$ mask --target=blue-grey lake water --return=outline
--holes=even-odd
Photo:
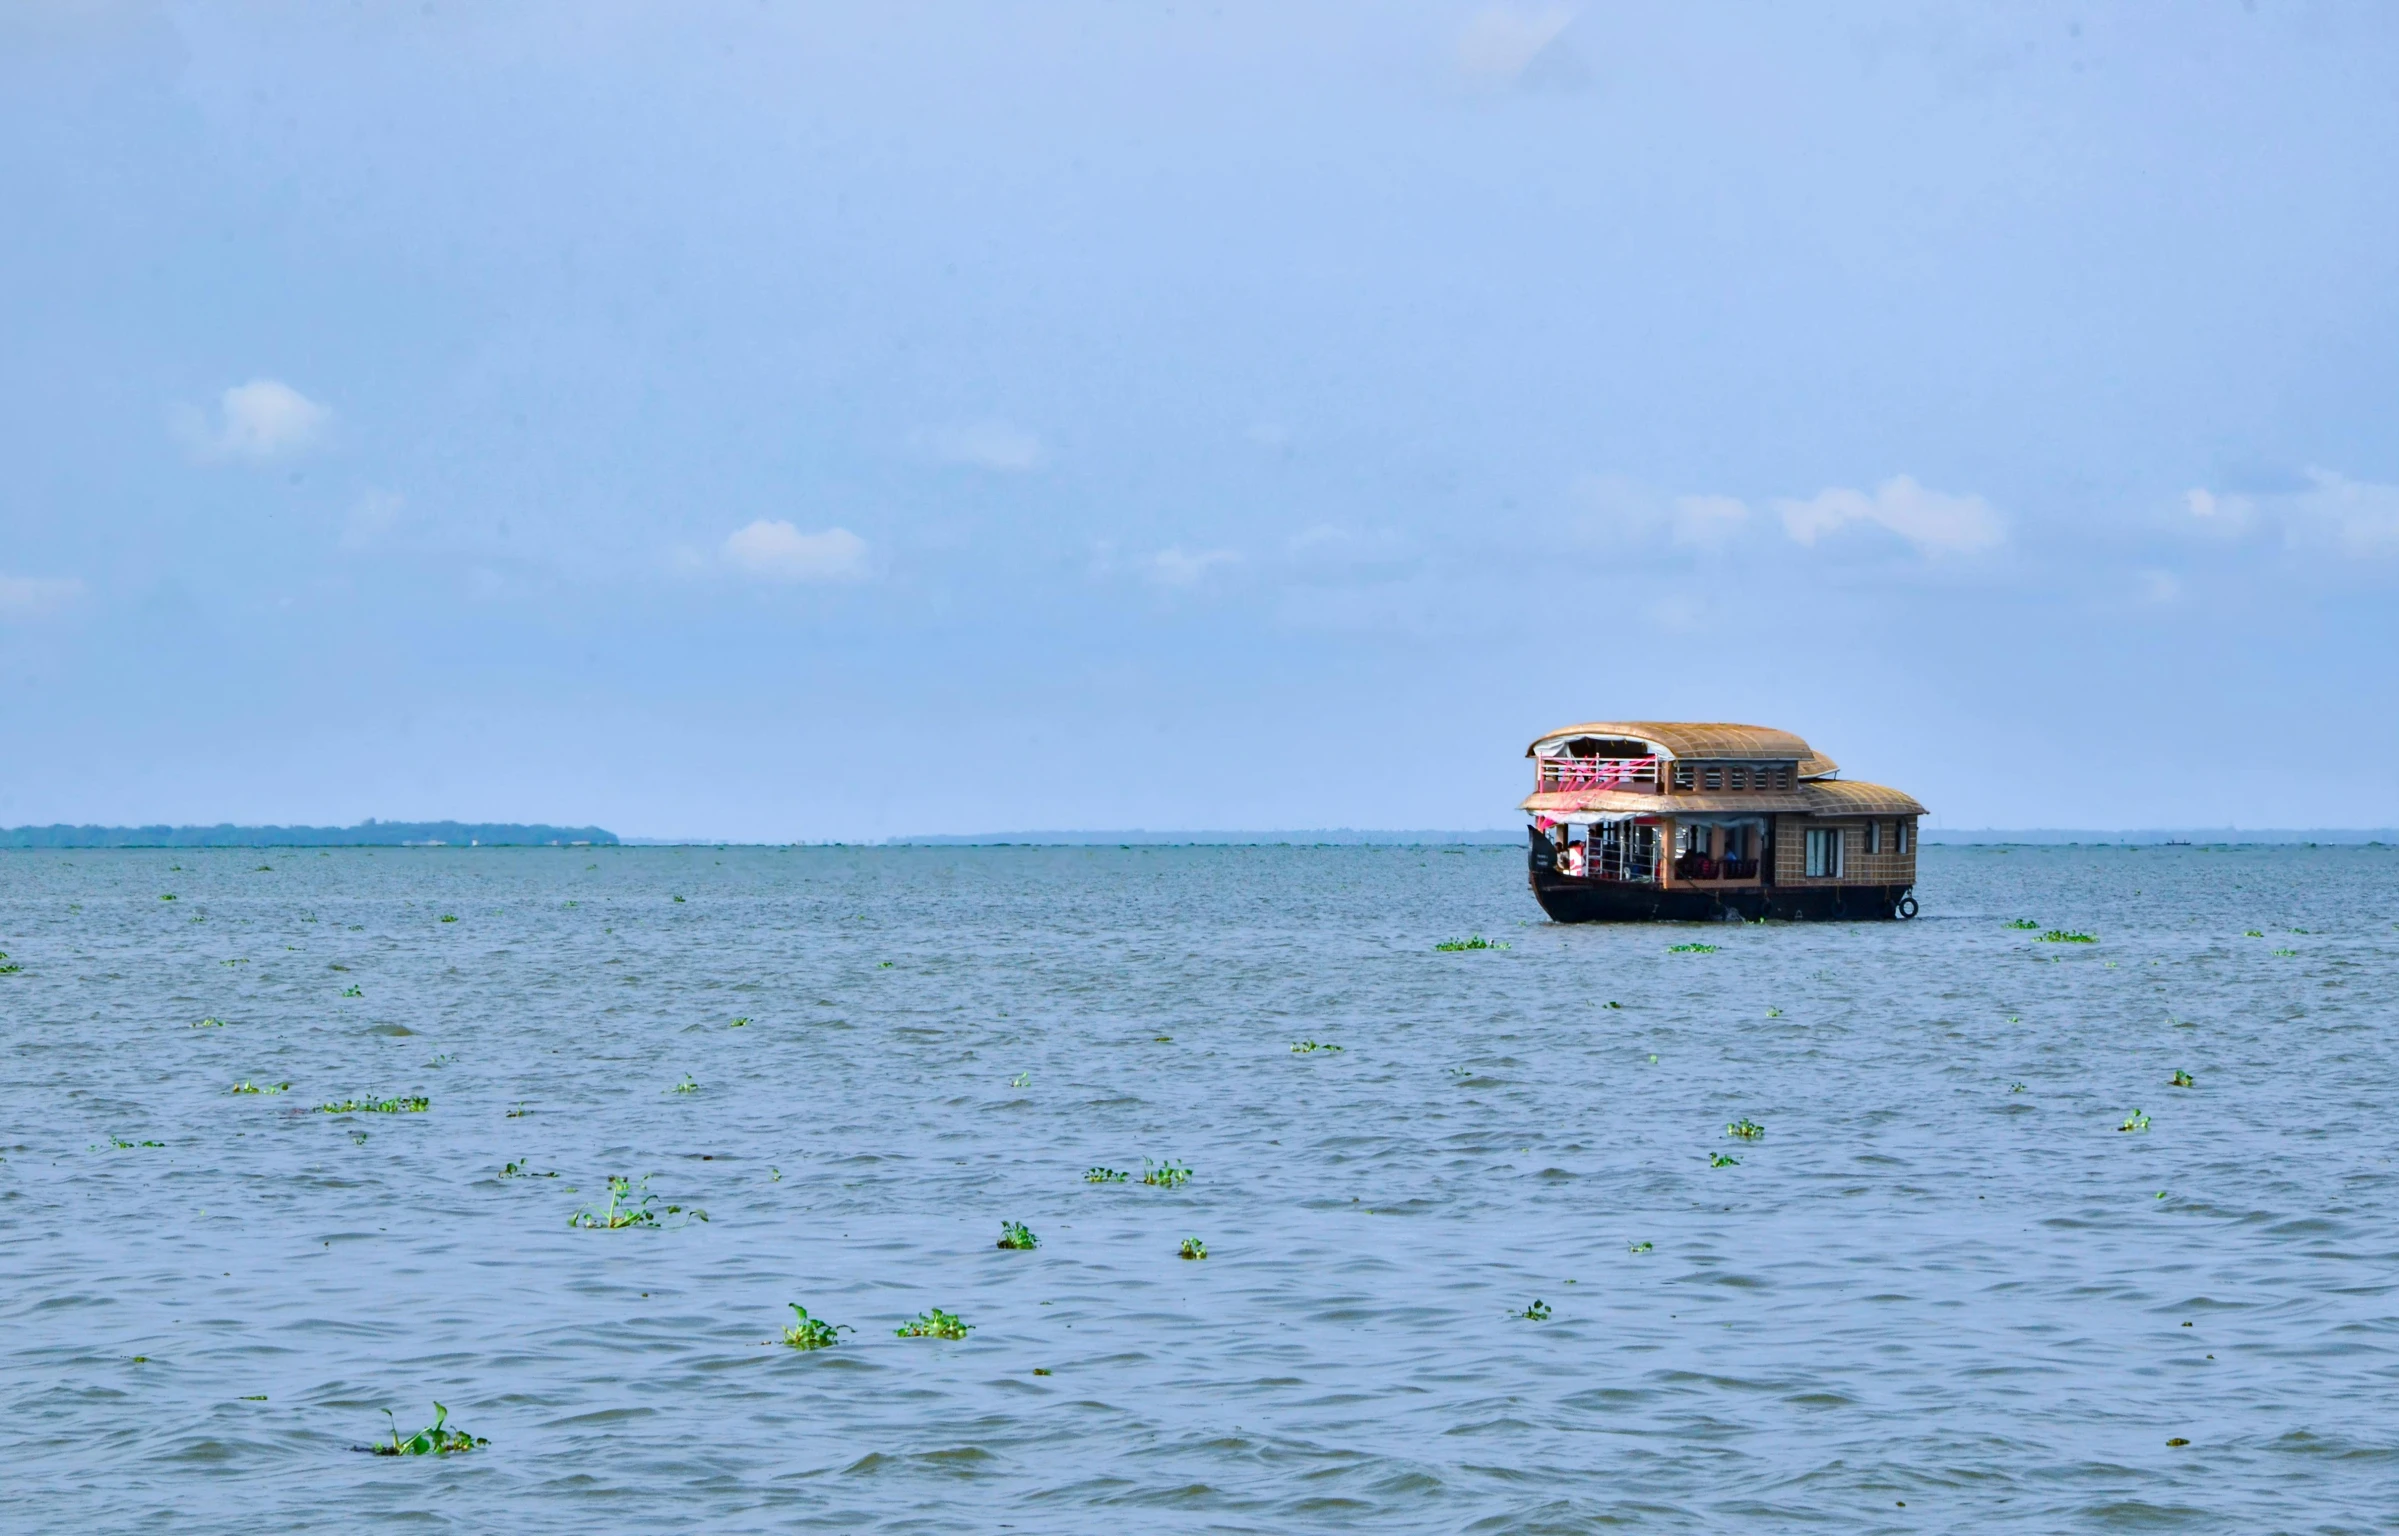
[[[1513,847],[19,851],[0,859],[0,1174],[0,1524],[13,1531],[1528,1531],[1665,1529],[2362,1531],[2399,1521],[2398,849],[1927,848],[1915,923],[1555,927],[1533,906]],[[375,1457],[353,1448],[430,1422],[435,1400],[486,1447],[451,1457]],[[574,1228],[613,1176],[648,1177],[657,1227]],[[854,1331],[815,1353],[782,1346],[790,1302]],[[894,1336],[931,1307],[972,1325],[961,1341]],[[317,1108],[423,1095],[421,1114]],[[1179,1187],[1142,1185],[1145,1160],[1192,1170]],[[1031,1252],[994,1246],[1006,1220],[1039,1235]],[[1477,933],[1507,949],[1436,952]]]

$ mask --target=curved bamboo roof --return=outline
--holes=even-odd
[[[1925,807],[1911,796],[1892,788],[1860,781],[1824,780],[1805,783],[1798,787],[1808,803],[1809,814],[1821,816],[1917,816],[1925,814]]]
[[[1541,745],[1577,736],[1612,737],[1641,740],[1657,746],[1664,757],[1735,761],[1797,759],[1799,778],[1812,780],[1838,772],[1838,764],[1814,750],[1805,740],[1784,730],[1738,723],[1633,721],[1629,722],[1587,722],[1547,731],[1526,748],[1530,758]]]

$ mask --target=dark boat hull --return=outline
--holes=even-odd
[[[1884,920],[1901,918],[1903,901],[1912,910],[1909,886],[1863,885],[1713,889],[1570,878],[1535,869],[1528,876],[1535,898],[1550,918],[1561,923],[1653,921],[1692,921],[1775,918],[1789,920]]]

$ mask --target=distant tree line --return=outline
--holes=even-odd
[[[313,847],[437,845],[533,846],[618,845],[618,836],[600,827],[569,828],[538,824],[435,822],[382,822],[371,819],[352,827],[268,826],[175,826],[115,827],[59,824],[0,829],[0,849],[36,849],[262,847]]]

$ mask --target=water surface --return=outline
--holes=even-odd
[[[21,851],[0,858],[0,1036],[0,1521],[22,1530],[1160,1531],[1750,1529],[2388,1530],[2399,1484],[2399,1248],[2389,1114],[2399,1099],[2399,850],[1928,847],[1914,924],[1555,927],[1540,919],[1513,848]],[[709,1218],[614,1232],[569,1227],[616,1173]],[[352,1451],[440,1400],[487,1448],[441,1461]],[[856,1331],[813,1355],[775,1344],[793,1301]],[[1148,1159],[1195,1170],[1178,1189],[1085,1180]],[[974,1325],[963,1343],[893,1337],[931,1306]],[[424,1114],[327,1113],[320,1103],[418,1095]],[[2091,945],[2043,942],[2016,919],[2095,934]],[[994,1247],[1006,1219],[1040,1234],[1032,1253]],[[1475,932],[1509,949],[1436,953]]]

